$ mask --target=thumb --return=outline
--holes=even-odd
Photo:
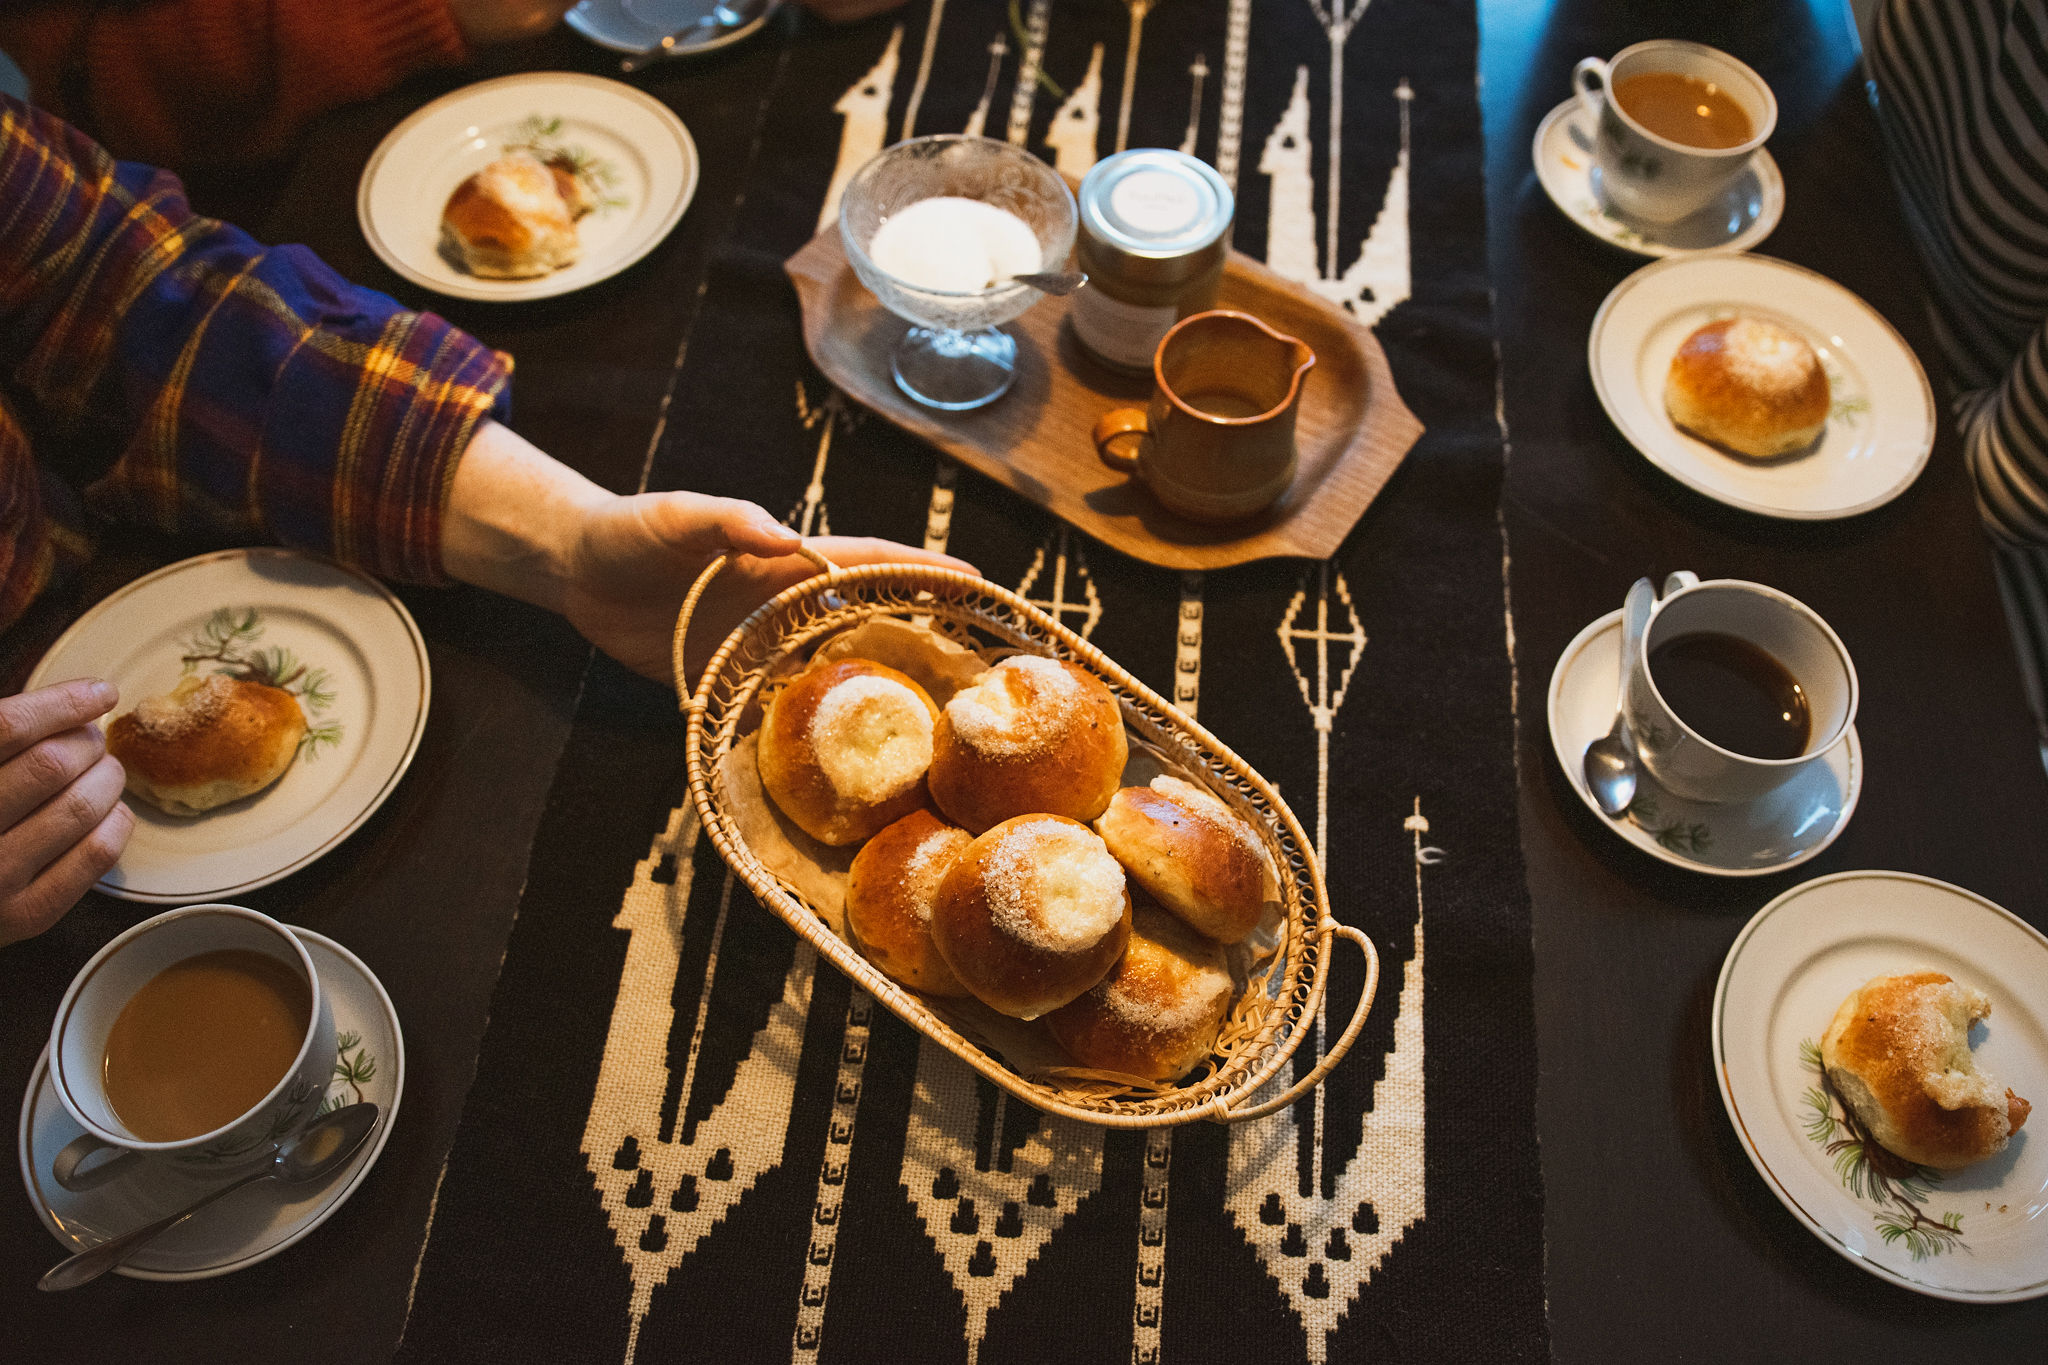
[[[749,554],[771,557],[794,553],[801,544],[801,537],[753,502],[686,492],[641,495],[645,523],[669,549],[709,557],[722,553]]]
[[[793,529],[782,524],[757,504],[738,500],[726,500],[720,511],[721,531],[732,551],[766,557],[776,557],[795,553],[802,544],[802,537]]]

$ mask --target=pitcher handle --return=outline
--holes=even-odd
[[[52,1175],[63,1188],[74,1193],[86,1192],[106,1183],[127,1168],[132,1159],[138,1155],[134,1151],[121,1149],[90,1134],[83,1134],[62,1148],[52,1162]],[[81,1170],[83,1163],[90,1157],[103,1150],[120,1152],[116,1156],[87,1170]]]
[[[1098,420],[1093,430],[1093,438],[1099,458],[1108,466],[1126,473],[1136,473],[1140,464],[1136,449],[1149,435],[1148,414],[1144,409],[1124,408],[1111,411]]]
[[[1609,83],[1609,67],[1605,60],[1595,57],[1588,57],[1578,62],[1573,71],[1572,82],[1575,94],[1582,108],[1591,116],[1597,119],[1601,112],[1603,99]],[[1597,77],[1599,90],[1597,95],[1589,82],[1588,77]]]

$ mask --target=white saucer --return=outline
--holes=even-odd
[[[1556,757],[1577,796],[1619,837],[1661,861],[1709,875],[1736,877],[1768,875],[1798,866],[1824,850],[1845,828],[1859,798],[1864,769],[1858,735],[1853,724],[1842,741],[1775,792],[1750,803],[1707,804],[1665,792],[1646,770],[1640,774],[1638,794],[1625,820],[1604,816],[1585,784],[1582,761],[1586,746],[1607,733],[1614,721],[1620,662],[1620,609],[1591,622],[1566,648],[1553,671],[1548,694],[1548,723]]]
[[[182,677],[182,658],[220,610],[255,611],[257,631],[236,649],[287,648],[310,669],[324,670],[332,700],[320,709],[301,699],[311,725],[339,727],[333,743],[307,747],[272,787],[194,818],[165,815],[140,799],[129,800],[137,822],[122,858],[96,889],[126,899],[167,905],[220,900],[271,883],[309,864],[348,837],[382,805],[412,761],[425,725],[431,687],[426,647],[408,611],[385,587],[353,570],[291,550],[260,548],[223,551],[175,563],[129,584],[94,606],[54,643],[27,680],[29,688],[86,676],[106,677],[121,691],[117,714],[169,689]]]
[[[582,0],[566,13],[566,24],[593,43],[623,53],[638,54],[650,51],[669,33],[710,15],[719,0]],[[691,56],[718,50],[741,41],[758,31],[780,9],[780,0],[770,0],[759,14],[747,23],[734,29],[711,31],[701,38],[676,44],[671,56]]]
[[[1764,240],[1779,223],[1785,207],[1785,185],[1780,171],[1767,149],[1758,148],[1746,169],[1713,204],[1676,223],[1663,225],[1638,223],[1620,216],[1608,207],[1599,189],[1600,172],[1593,159],[1593,118],[1574,97],[1552,110],[1540,124],[1534,138],[1532,154],[1539,181],[1554,204],[1578,227],[1619,249],[1643,256],[1665,257],[1748,250]]]
[[[1863,870],[1819,878],[1786,891],[1760,910],[1733,942],[1720,975],[1711,1019],[1714,1068],[1736,1134],[1774,1195],[1825,1244],[1868,1272],[1926,1295],[1966,1302],[2009,1302],[2048,1294],[2048,1143],[2030,1122],[1998,1156],[1924,1183],[1919,1214],[1938,1225],[1946,1214],[1958,1216],[1958,1233],[1918,1237],[1918,1250],[1903,1236],[1884,1239],[1881,1219],[1907,1223],[1905,1206],[1876,1197],[1874,1177],[1840,1124],[1841,1113],[1803,1049],[1819,1043],[1842,999],[1873,976],[1932,969],[1986,992],[1994,1006],[1988,1022],[1972,1030],[1975,1060],[2002,1085],[2036,1100],[2048,1093],[2048,938],[1993,902],[1943,882],[1902,873]]]
[[[641,259],[671,232],[694,195],[699,173],[699,157],[688,130],[666,106],[631,85],[579,73],[543,72],[502,77],[465,87],[421,108],[392,131],[372,154],[360,181],[357,206],[360,225],[370,246],[385,264],[412,283],[452,297],[495,302],[527,301],[568,293],[610,277]],[[596,209],[577,225],[583,251],[576,262],[545,276],[517,281],[474,276],[441,255],[441,215],[450,195],[463,180],[529,136],[531,120],[542,120],[546,145],[580,151],[609,169],[615,206]]]
[[[365,1099],[380,1106],[379,1123],[356,1157],[316,1189],[267,1181],[225,1197],[219,1204],[159,1237],[116,1272],[145,1280],[195,1280],[225,1274],[270,1258],[317,1228],[353,1193],[380,1155],[396,1118],[404,1086],[405,1056],[400,1023],[380,982],[353,953],[318,933],[294,926],[330,994],[341,1059],[358,1072],[358,1083],[337,1076],[329,1091],[328,1105]],[[49,1175],[49,1163],[64,1146],[82,1133],[48,1083],[47,1048],[33,1072],[19,1123],[19,1163],[31,1203],[68,1255],[176,1211],[219,1184],[164,1161],[154,1161],[83,1194],[66,1191]]]
[[[1599,399],[1618,429],[1658,468],[1709,498],[1768,517],[1799,520],[1838,519],[1872,510],[1904,492],[1924,468],[1934,441],[1934,398],[1917,358],[1888,322],[1860,298],[1822,275],[1776,259],[1753,255],[1712,254],[1656,262],[1631,274],[1613,289],[1593,321],[1588,342],[1589,366]],[[1814,448],[1767,462],[1730,455],[1678,429],[1666,411],[1663,394],[1671,361],[1686,338],[1703,324],[1739,313],[1771,321],[1803,337],[1819,355],[1835,399],[1833,415]]]

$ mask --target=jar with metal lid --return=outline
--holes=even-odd
[[[1092,357],[1118,371],[1148,373],[1159,342],[1179,319],[1214,306],[1222,275],[1235,208],[1231,190],[1212,166],[1171,149],[1133,149],[1099,161],[1083,179],[1078,193],[1079,227],[1076,244],[1078,264],[1089,276],[1088,285],[1073,296],[1069,315],[1077,340]]]

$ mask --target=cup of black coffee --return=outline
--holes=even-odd
[[[1695,800],[1721,803],[1753,800],[1777,788],[1843,741],[1858,704],[1858,678],[1845,647],[1826,622],[1804,604],[1766,585],[1731,579],[1701,581],[1691,573],[1671,574],[1646,630],[1643,649],[1628,680],[1626,702],[1640,760],[1664,789]]]

